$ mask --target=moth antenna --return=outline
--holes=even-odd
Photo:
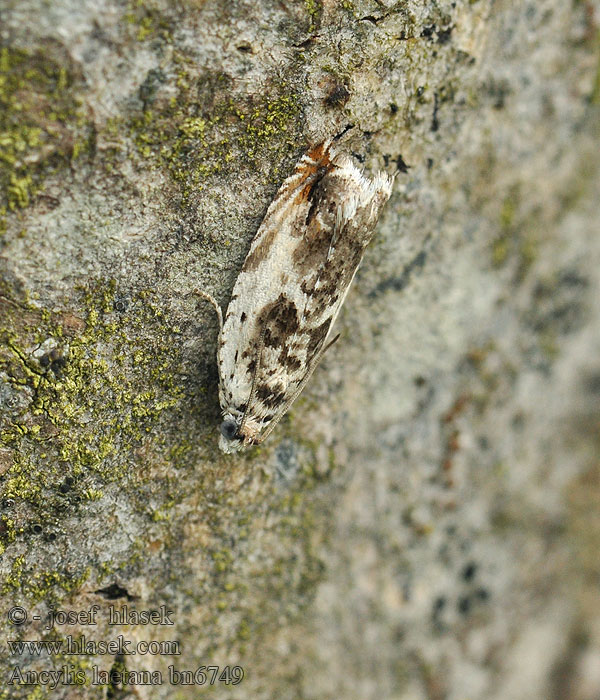
[[[219,340],[222,336],[223,326],[223,314],[221,308],[215,299],[209,294],[197,288],[194,291],[194,292],[210,303],[215,311],[217,315],[219,326]]]
[[[340,337],[341,333],[338,333],[320,352],[318,356],[319,357],[325,353],[329,348],[335,344]]]

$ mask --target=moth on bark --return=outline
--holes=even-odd
[[[367,246],[371,239],[380,213],[391,192],[393,179],[381,172],[372,180],[366,179],[347,157],[335,153],[329,140],[309,150],[298,162],[293,173],[284,181],[261,223],[235,284],[225,318],[215,300],[204,292],[199,292],[215,306],[220,326],[217,360],[219,371],[219,396],[223,417],[220,429],[219,447],[229,454],[264,441],[303,389],[325,351],[337,338],[330,340],[331,330]]]

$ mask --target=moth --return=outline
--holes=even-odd
[[[381,211],[391,192],[394,179],[381,172],[371,180],[365,178],[348,157],[336,153],[329,140],[308,151],[298,162],[293,173],[284,181],[261,223],[235,284],[224,319],[220,307],[212,297],[204,292],[198,292],[211,302],[219,318],[219,343],[217,355],[219,374],[219,397],[223,418],[220,428],[219,445],[223,452],[232,453],[265,440],[301,392],[324,353],[340,336],[330,339],[331,330],[374,230]]]

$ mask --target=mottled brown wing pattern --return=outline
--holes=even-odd
[[[384,175],[377,176],[373,182],[366,180],[348,159],[333,156],[328,144],[321,144],[302,158],[273,201],[254,240],[234,288],[223,326],[219,355],[221,403],[224,417],[220,446],[227,453],[264,440],[301,390],[317,364],[367,244],[371,238],[378,215],[391,190],[391,180]]]

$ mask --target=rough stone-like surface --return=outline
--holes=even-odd
[[[1,698],[174,698],[402,700],[596,700],[600,695],[600,435],[600,147],[600,5],[592,0],[409,0],[238,0],[232,1],[2,0],[0,7],[0,482]],[[347,130],[340,142],[368,171],[398,171],[395,189],[337,325],[342,337],[265,447],[227,458],[216,449],[217,392],[215,315],[193,289],[205,288],[225,304],[258,224],[278,186],[306,147]],[[87,641],[178,641],[181,653],[120,654],[113,648],[82,655],[10,651],[5,640],[63,641],[83,635]],[[169,664],[180,670],[209,665],[244,667],[243,682],[216,688],[169,684]],[[109,609],[170,610],[174,625],[108,625]],[[84,618],[45,630],[48,610],[85,611],[99,605],[95,626]],[[162,672],[147,682],[123,688],[119,672]],[[6,614],[19,605],[28,616],[23,625],[12,625]],[[61,670],[57,688],[47,676],[25,675]]]

